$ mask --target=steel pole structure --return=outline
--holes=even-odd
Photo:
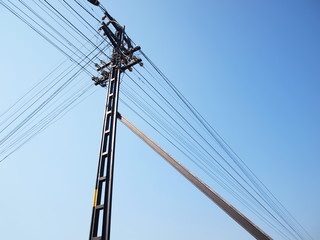
[[[133,55],[135,51],[140,50],[140,47],[133,47],[130,39],[126,34],[124,28],[106,12],[103,20],[107,18],[109,22],[103,22],[99,30],[103,30],[104,34],[108,39],[113,48],[112,54],[108,63],[101,61],[102,66],[97,65],[97,71],[101,72],[101,77],[93,77],[94,84],[99,85],[103,87],[107,87],[107,92],[101,141],[99,158],[94,195],[90,233],[89,240],[110,240],[111,218],[114,168],[115,151],[118,105],[119,95],[120,77],[121,73],[138,63],[141,64],[141,60]]]
[[[98,168],[94,193],[93,209],[90,233],[90,240],[110,240],[111,217],[112,195],[115,148],[116,130],[117,122],[116,115],[118,107],[120,73],[121,70],[119,65],[116,60],[112,65],[110,72],[111,77],[109,78],[106,104],[105,108],[103,128],[102,134]]]

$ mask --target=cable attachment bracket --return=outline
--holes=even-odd
[[[107,37],[113,47],[113,51],[111,56],[109,57],[110,61],[106,63],[102,60],[100,60],[101,65],[95,64],[96,69],[100,72],[101,77],[93,77],[92,79],[95,85],[99,85],[103,87],[107,86],[107,82],[110,77],[110,70],[113,66],[119,68],[122,73],[126,70],[132,71],[134,65],[138,64],[143,67],[142,59],[139,58],[134,54],[142,48],[139,46],[133,46],[133,43],[125,31],[125,27],[121,26],[107,11],[104,11],[104,16],[102,19],[101,25],[99,29],[101,31],[103,31],[103,35]],[[104,70],[107,68],[109,71]]]

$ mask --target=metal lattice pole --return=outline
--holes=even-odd
[[[120,25],[106,12],[104,19],[108,18],[109,22],[102,22],[100,29],[104,31],[104,35],[106,35],[113,46],[113,50],[110,62],[106,63],[103,62],[103,66],[97,66],[101,74],[101,77],[93,77],[92,79],[95,83],[95,85],[99,85],[103,87],[107,86],[107,93],[101,142],[99,159],[94,196],[90,233],[89,240],[110,240],[111,217],[112,201],[113,178],[115,151],[115,146],[117,123],[118,102],[119,96],[120,77],[121,73],[138,63],[141,63],[141,59],[137,58],[133,55],[134,52],[140,49],[140,47],[133,47],[130,39],[125,33],[124,28]]]

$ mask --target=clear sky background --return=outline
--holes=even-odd
[[[320,2],[315,0],[254,1],[250,0],[200,1],[163,1],[131,0],[117,1],[111,0],[101,2],[120,23],[126,25],[127,33],[148,55],[206,118],[242,158],[252,170],[308,231],[314,239],[320,239],[320,195],[319,191],[320,175],[319,155],[320,151],[320,84]],[[97,87],[97,91],[58,122],[43,132],[10,157],[0,164],[0,239],[54,240],[59,239],[88,239],[91,216],[91,208],[100,140],[105,92]],[[120,124],[117,145],[112,239],[166,240],[217,239],[253,239],[249,235],[128,130]],[[1,6],[0,71],[0,112],[9,107],[46,73],[65,57],[48,43]]]

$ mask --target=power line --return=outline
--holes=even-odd
[[[300,229],[312,238],[302,226],[293,217],[258,178],[253,172],[197,110],[181,93],[150,59],[146,54],[141,51],[143,56],[151,66],[153,70],[144,67],[145,71],[155,80],[162,90],[156,87],[142,72],[138,71],[136,76],[143,84],[139,83],[128,75],[138,90],[149,98],[153,104],[165,114],[166,118],[161,118],[150,103],[147,111],[139,107],[142,102],[132,93],[136,92],[129,87],[124,91],[125,96],[132,102],[140,113],[124,102],[127,107],[145,121],[148,125],[161,135],[171,144],[186,156],[196,156],[192,151],[198,152],[201,158],[197,157],[195,164],[208,175],[213,176],[213,167],[218,167],[219,171],[214,179],[229,190],[233,196],[246,205],[254,205],[268,213],[277,224],[295,239],[305,239]],[[88,64],[95,59],[98,54],[105,54],[101,45],[97,45],[53,4],[39,2],[58,18],[48,15],[72,37],[77,39],[67,28],[69,28],[95,47],[94,51],[99,51],[94,58],[90,58],[54,27],[38,13],[21,0],[19,2],[45,24],[54,34],[44,27],[9,0],[12,5],[29,19],[25,18],[7,4],[0,0],[1,4],[61,52],[72,60],[84,71],[89,75],[93,75],[87,70]],[[31,119],[40,118],[39,112],[53,102],[53,99],[65,89],[64,84],[57,89],[43,102],[1,140],[0,145],[6,143],[9,138],[13,140],[7,144],[6,152],[16,148],[18,144],[28,139],[49,124],[55,116],[60,116],[71,104],[78,95],[73,95],[43,118],[39,124],[35,124],[22,135],[21,141],[14,137],[19,129],[29,126]],[[66,8],[81,24],[89,30],[93,29],[98,37],[99,33],[94,29],[89,21],[83,16],[71,4],[64,0],[65,5],[59,0],[62,6]],[[6,111],[3,116],[7,115],[11,118],[20,112],[19,118],[34,105],[29,105],[26,111],[20,111],[26,106],[23,102],[20,108],[12,108]],[[99,22],[97,18],[76,0],[73,1],[92,18]],[[49,92],[43,88],[43,92],[38,92],[30,98],[40,100],[37,96],[45,97]],[[142,116],[141,112],[153,120],[161,130],[155,127]],[[75,54],[79,59],[81,55],[90,60],[82,65],[84,59],[80,60],[72,58]],[[284,237],[289,238],[279,228],[275,227]],[[212,144],[211,139],[217,143],[219,150]],[[168,100],[164,93],[168,94],[174,101]],[[12,125],[7,125],[0,133],[8,129]],[[48,14],[40,5],[33,0],[35,4]],[[257,210],[255,213],[268,220]],[[214,160],[216,165],[212,165],[209,159]],[[198,126],[203,129],[205,133],[199,131]],[[68,81],[74,76],[78,76],[76,71]],[[106,11],[104,7],[100,6],[102,11]],[[22,102],[24,96],[17,101]],[[197,125],[191,123],[191,118]],[[187,136],[187,141],[181,136]],[[299,231],[294,225],[299,225]],[[169,126],[173,122],[175,127]],[[148,103],[145,102],[145,107],[148,107]],[[7,118],[2,124],[8,122]],[[269,222],[273,227],[275,223]],[[197,146],[192,148],[193,143]],[[11,115],[7,114],[12,110]],[[166,135],[159,133],[166,132]],[[65,95],[70,94],[65,91]],[[224,161],[223,165],[220,160]],[[222,181],[226,180],[227,184]],[[150,71],[155,71],[155,74]]]

